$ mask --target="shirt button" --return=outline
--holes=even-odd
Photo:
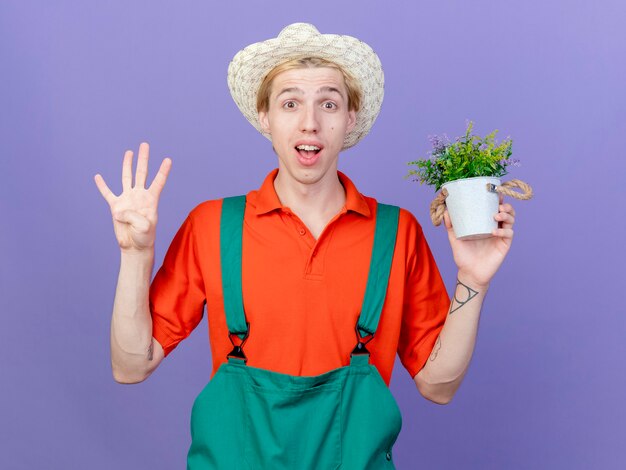
[[[390,461],[392,457],[390,452],[387,452],[386,454],[386,458],[389,462]]]
[[[306,234],[306,230],[302,228],[299,229],[299,233],[300,235],[304,235]]]

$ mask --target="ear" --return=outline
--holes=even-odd
[[[347,133],[351,132],[354,128],[356,124],[356,113],[354,110],[350,110],[348,114],[348,120]]]
[[[268,115],[266,111],[259,111],[258,114],[259,122],[263,131],[268,134],[271,134],[270,130],[269,121]]]

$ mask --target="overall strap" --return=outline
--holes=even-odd
[[[244,342],[249,334],[249,326],[246,320],[243,306],[242,285],[242,244],[243,222],[246,200],[245,196],[236,196],[223,199],[220,227],[220,254],[224,305],[229,335],[237,335]],[[395,245],[399,215],[399,207],[378,203],[377,209],[374,240],[365,294],[357,326],[357,333],[363,337],[374,334],[377,328],[387,289]],[[361,352],[367,352],[364,347]],[[238,357],[238,353],[233,354]]]
[[[358,332],[362,337],[374,334],[377,328],[385,299],[394,251],[399,217],[399,207],[378,203],[377,208],[374,242],[372,252],[368,277],[363,303],[357,326]]]
[[[225,311],[227,324],[230,335],[236,335],[243,340],[247,337],[248,329],[243,306],[242,287],[242,244],[243,222],[246,200],[246,196],[238,196],[223,198],[220,226],[220,252],[222,284]]]

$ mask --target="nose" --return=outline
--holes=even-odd
[[[304,108],[301,114],[301,124],[300,122],[301,131],[307,133],[316,133],[319,129],[319,124],[316,106],[310,105]]]

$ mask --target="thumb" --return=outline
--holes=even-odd
[[[148,232],[150,228],[150,223],[148,219],[139,213],[135,211],[131,210],[126,210],[113,213],[113,219],[121,223],[130,224],[132,228],[139,232]]]

